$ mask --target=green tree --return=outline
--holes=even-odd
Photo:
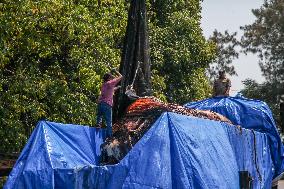
[[[205,40],[200,25],[200,11],[201,13],[200,1],[187,1],[179,0],[175,1],[169,0],[158,0],[154,1],[151,1],[150,14],[150,34],[151,56],[152,65],[154,75],[153,82],[154,91],[157,96],[165,96],[168,101],[173,102],[182,103],[207,97],[210,93],[210,87],[207,79],[205,75],[205,70],[214,57],[215,53],[214,44]]]
[[[0,147],[1,151],[19,151],[26,142],[37,121],[41,119],[46,119],[59,122],[91,125],[95,124],[96,101],[99,94],[102,75],[112,67],[119,66],[123,38],[125,33],[129,1],[113,0],[68,0],[24,0],[18,1],[5,0],[0,2],[0,134],[1,140]],[[200,27],[200,13],[201,9],[199,0],[190,1],[176,0],[147,0],[149,19],[149,30],[151,49],[153,91],[156,96],[168,101],[182,103],[206,97],[210,94],[210,88],[204,72],[215,57],[215,48],[213,43],[205,40]]]
[[[118,66],[120,59],[120,50],[126,25],[127,11],[127,4],[121,1],[112,0],[99,2],[95,0],[74,1],[56,0],[50,1],[44,0],[38,1],[34,0],[12,1],[6,0],[0,4],[0,121],[0,136],[1,140],[0,147],[1,151],[19,151],[25,143],[37,121],[41,119],[47,119],[60,122],[93,125],[95,120],[96,102],[100,87],[102,75],[111,67]]]
[[[284,94],[284,0],[265,0],[263,5],[258,9],[251,10],[257,19],[252,24],[241,27],[244,32],[241,42],[243,48],[243,52],[247,53],[251,52],[257,54],[260,59],[260,65],[262,73],[266,80],[263,84],[258,84],[254,81],[248,80],[244,82],[245,86],[243,92],[247,97],[260,99],[268,103],[270,106],[279,125],[279,110],[280,96]]]
[[[224,34],[215,30],[212,35],[211,37],[210,35],[209,41],[213,42],[215,45],[216,55],[215,59],[211,62],[209,67],[207,70],[210,81],[213,82],[219,74],[217,73],[221,70],[225,70],[227,74],[231,75],[237,75],[237,74],[233,65],[232,64],[233,60],[238,58],[239,57],[239,53],[237,50],[238,45],[239,47],[239,42],[236,38],[237,34],[237,32],[235,32],[231,34],[227,31],[224,32]]]
[[[264,4],[258,9],[251,10],[257,19],[252,24],[241,27],[244,32],[242,39],[242,44],[245,53],[250,52],[255,53],[259,56],[260,60],[260,66],[263,74],[267,81],[276,86],[273,90],[277,95],[284,94],[284,0],[265,0]]]

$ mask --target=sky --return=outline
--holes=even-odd
[[[243,35],[239,28],[244,25],[253,23],[255,19],[254,15],[252,14],[251,9],[255,9],[260,7],[263,3],[264,0],[205,0],[201,3],[202,7],[202,12],[201,27],[203,31],[204,36],[208,39],[215,29],[216,29],[220,32],[224,33],[225,30],[227,30],[231,33],[237,31],[239,36]],[[238,91],[242,89],[243,87],[242,81],[248,78],[253,79],[260,83],[264,81],[264,79],[261,73],[260,68],[258,64],[258,59],[256,55],[250,54],[246,55],[240,54],[239,58],[234,60],[233,64],[237,72],[238,76],[229,76],[232,82],[231,95],[235,95]]]

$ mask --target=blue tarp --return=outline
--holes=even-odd
[[[74,188],[78,189],[83,188],[114,189],[118,188],[151,189],[159,188],[168,189],[174,188],[185,189],[210,189],[214,188],[233,189],[239,189],[239,178],[238,171],[247,169],[253,177],[253,188],[270,188],[273,174],[272,169],[272,163],[267,135],[262,133],[244,129],[240,132],[237,127],[221,122],[166,112],[162,114],[149,130],[124,158],[121,162],[115,165],[98,166],[99,153],[99,147],[102,141],[101,131],[94,128],[72,125],[66,125],[44,121],[39,122],[36,128],[15,165],[4,187],[6,189],[35,189]]]
[[[280,175],[284,170],[284,151],[280,136],[279,136],[272,113],[270,109],[266,103],[259,100],[248,99],[241,96],[236,97],[218,97],[210,98],[203,100],[186,104],[185,105],[186,107],[191,108],[202,110],[210,110],[219,113],[223,115],[232,121],[235,125],[239,125],[245,128],[264,133],[269,136],[269,142],[271,149],[271,153],[273,161],[274,167],[274,177]]]

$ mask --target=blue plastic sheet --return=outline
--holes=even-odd
[[[265,102],[257,100],[249,99],[240,96],[238,97],[218,97],[210,98],[203,100],[186,104],[185,105],[186,107],[191,108],[202,110],[210,110],[221,114],[231,120],[234,124],[242,126],[244,128],[250,129],[267,134],[269,137],[269,142],[271,149],[271,154],[273,161],[274,167],[273,169],[274,173],[274,177],[280,175],[284,170],[284,151],[280,136],[279,136],[272,113],[270,109]]]
[[[239,178],[238,171],[247,169],[253,177],[253,188],[270,188],[273,174],[272,169],[272,163],[267,135],[262,133],[244,129],[240,132],[235,126],[221,122],[171,113],[164,113],[160,117],[148,131],[118,165],[98,166],[98,162],[100,153],[99,148],[103,137],[100,130],[93,128],[71,125],[66,125],[45,121],[39,122],[36,128],[20,156],[4,187],[6,189],[16,189],[31,188],[35,189],[74,188],[78,189],[83,188],[113,189],[118,188],[151,189],[160,188],[168,189],[172,188],[187,189],[210,189],[214,188],[239,189]]]
[[[97,164],[99,159],[98,159],[100,152],[100,144],[103,144],[101,131],[93,128],[74,125],[63,124],[44,121],[40,121],[33,132],[16,163],[10,175],[7,183],[5,187],[8,188],[25,188],[29,189],[34,188],[39,188],[43,189],[48,188],[54,188],[53,183],[56,171],[61,169],[68,170],[76,170],[77,167],[83,167]]]

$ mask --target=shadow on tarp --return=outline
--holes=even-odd
[[[26,188],[43,189],[66,188],[70,189],[91,188],[103,189],[122,188],[162,188],[167,189],[174,188],[187,189],[191,188],[198,189],[226,188],[239,189],[239,178],[238,171],[247,169],[253,177],[253,188],[270,188],[273,174],[271,158],[267,135],[265,134],[244,129],[241,133],[235,126],[216,121],[170,113],[163,113],[148,131],[119,164],[106,166],[98,166],[100,152],[99,147],[103,138],[101,130],[93,128],[74,125],[67,125],[45,121],[39,122],[12,171],[4,188],[9,189],[21,189]]]
[[[231,120],[233,124],[238,125],[244,128],[251,129],[268,135],[272,158],[274,166],[273,170],[274,172],[274,178],[284,172],[284,150],[282,142],[278,132],[276,126],[272,113],[270,109],[266,103],[259,100],[249,99],[240,96],[238,97],[218,97],[210,98],[203,100],[186,104],[185,103],[185,107],[197,109],[202,110],[210,110],[221,114]]]

